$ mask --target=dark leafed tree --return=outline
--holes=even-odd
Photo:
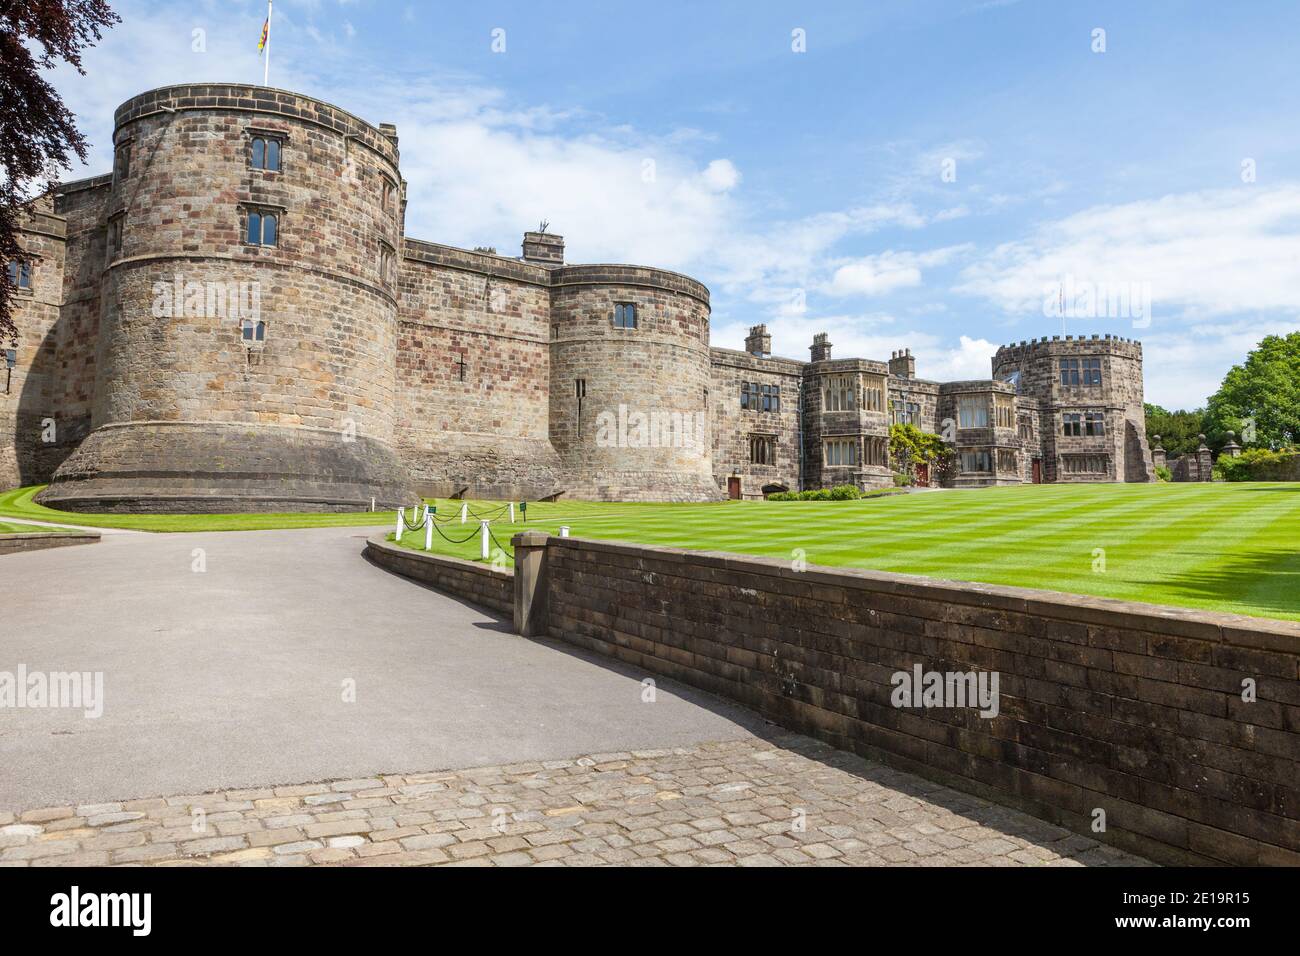
[[[0,0],[0,343],[17,337],[10,309],[14,291],[7,263],[22,256],[16,230],[35,198],[51,186],[60,171],[70,169],[72,155],[85,161],[88,144],[76,127],[74,117],[42,73],[63,61],[82,72],[81,52],[101,39],[101,31],[120,20],[104,0]]]

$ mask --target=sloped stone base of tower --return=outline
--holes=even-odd
[[[424,448],[408,444],[401,446],[400,453],[406,462],[417,490],[427,497],[459,497],[495,500],[538,500],[565,490],[560,475],[560,460],[549,440],[449,433],[437,446]]]
[[[727,497],[711,476],[651,471],[597,472],[568,475],[562,500],[646,502],[706,502],[723,500]]]
[[[347,441],[340,432],[313,428],[215,423],[147,422],[104,425],[88,436],[79,449],[58,468],[49,487],[35,499],[48,507],[74,511],[126,513],[218,513],[349,512],[370,510],[372,499],[379,510],[414,504],[419,499],[400,459],[386,443],[359,436]]]
[[[1125,444],[1125,481],[1138,483],[1145,482],[1152,482],[1156,480],[1152,453],[1144,431],[1139,429],[1135,422],[1129,419],[1126,423]]]

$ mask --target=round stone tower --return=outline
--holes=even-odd
[[[393,450],[397,264],[403,238],[396,132],[392,127],[376,128],[329,104],[280,90],[242,85],[182,85],[146,92],[126,102],[115,112],[115,169],[102,266],[102,306],[90,437],[57,471],[41,502],[73,510],[206,512],[344,510],[414,501],[404,468]]]
[[[710,376],[708,290],[695,280],[668,271],[621,265],[578,265],[556,269],[552,275],[550,437],[561,458],[567,497],[591,500],[688,501],[716,500],[722,496],[712,476],[708,405]]]
[[[993,374],[996,379],[1015,382],[1020,396],[1037,400],[1043,440],[1044,476],[1048,481],[1093,481],[1102,480],[1140,482],[1154,480],[1154,466],[1146,437],[1141,342],[1116,336],[1095,334],[1088,336],[1045,337],[999,348],[993,359]]]

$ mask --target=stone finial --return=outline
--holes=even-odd
[[[748,336],[745,340],[745,351],[757,357],[771,357],[771,337],[764,323],[750,328]]]
[[[1207,450],[1206,441],[1206,435],[1202,433],[1203,434],[1198,434],[1198,438],[1199,446],[1198,450]]]
[[[1223,448],[1223,453],[1233,457],[1239,457],[1241,453],[1241,446],[1235,442],[1235,432],[1230,430],[1226,432],[1227,440]]]
[[[831,354],[832,344],[829,342],[828,333],[823,332],[814,334],[813,344],[810,348],[812,362],[827,361],[831,360]]]

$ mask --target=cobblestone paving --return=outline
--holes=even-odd
[[[514,765],[33,810],[0,816],[0,866],[148,864],[171,865],[692,865],[1136,865],[1145,861],[1034,818],[822,745],[806,737],[791,735],[768,740],[748,739],[667,750],[626,752]]]

